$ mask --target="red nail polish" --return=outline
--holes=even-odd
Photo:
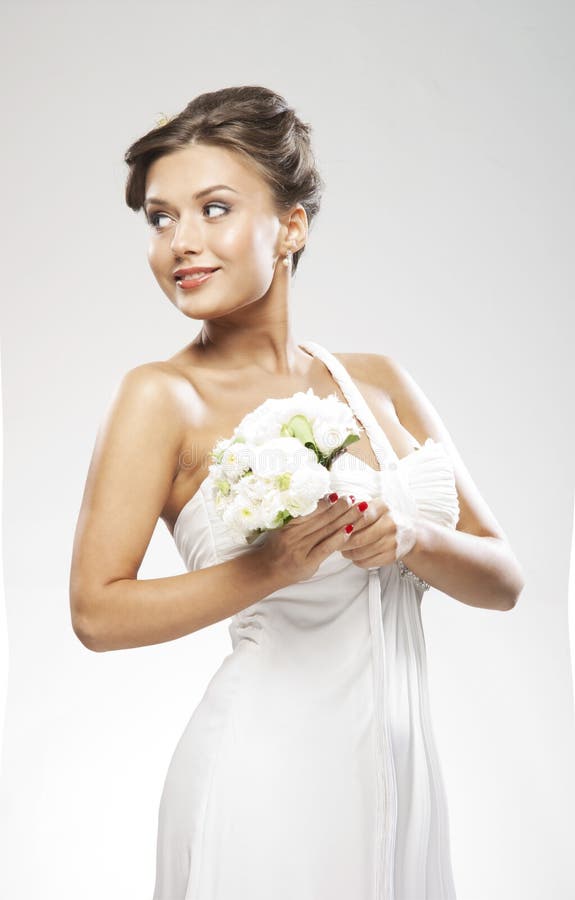
[[[363,512],[364,511],[368,508],[368,503],[365,501],[363,501],[359,503],[357,508],[361,511]]]
[[[338,494],[334,492],[330,494],[329,495],[329,499],[331,502],[335,502],[338,498]]]
[[[349,496],[352,502],[355,502],[355,498],[356,499],[354,495],[350,494]]]
[[[354,527],[351,523],[345,526],[345,530],[348,534],[352,531]]]

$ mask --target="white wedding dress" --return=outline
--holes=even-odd
[[[213,676],[177,744],[168,769],[159,808],[154,900],[455,900],[450,853],[448,810],[431,721],[420,605],[425,587],[401,571],[398,563],[365,570],[334,551],[310,578],[284,587],[230,617],[231,650]],[[443,445],[431,439],[400,460],[344,365],[319,344],[309,341],[300,346],[326,364],[370,440],[380,468],[376,470],[347,452],[333,463],[331,487],[339,493],[353,493],[357,500],[383,497],[392,509],[418,514],[451,529],[457,525],[459,508],[451,461]],[[251,549],[234,541],[216,513],[205,481],[181,512],[174,527],[174,540],[189,571],[214,565]]]

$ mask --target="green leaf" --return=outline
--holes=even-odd
[[[290,435],[301,441],[305,446],[314,445],[313,436],[313,431],[310,423],[306,416],[299,414],[291,418],[285,427],[288,429]]]

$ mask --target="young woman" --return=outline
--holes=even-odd
[[[203,322],[196,338],[170,358],[137,366],[123,377],[96,440],[75,537],[70,585],[73,626],[82,644],[95,651],[118,650],[173,640],[230,617],[232,650],[215,673],[173,752],[159,805],[155,900],[454,900],[451,865],[447,803],[430,720],[420,603],[429,585],[468,605],[496,610],[511,610],[523,588],[523,574],[500,526],[476,488],[437,412],[406,370],[391,357],[374,353],[332,353],[314,341],[296,343],[290,323],[291,283],[319,207],[322,186],[310,145],[310,130],[278,94],[256,85],[205,93],[129,147],[126,201],[133,210],[144,209],[150,228],[149,263],[162,291],[186,318]],[[351,409],[362,429],[360,439],[333,465],[334,491],[311,513],[265,535],[253,545],[239,545],[217,515],[205,483],[212,447],[266,398],[284,398],[311,388],[321,398],[333,393]],[[166,523],[189,571],[176,576],[139,581],[137,574],[159,516]]]

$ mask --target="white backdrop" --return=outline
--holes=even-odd
[[[201,325],[181,316],[160,291],[146,263],[147,225],[123,204],[124,150],[164,113],[173,115],[197,94],[229,85],[260,84],[279,90],[314,129],[316,155],[328,189],[294,282],[293,330],[297,340],[315,339],[333,352],[379,352],[401,360],[437,407],[479,488],[503,527],[527,575],[527,585],[514,611],[503,613],[469,607],[432,589],[423,602],[433,721],[448,794],[457,900],[570,900],[575,894],[573,810],[575,806],[575,723],[568,632],[567,594],[573,518],[573,244],[575,128],[572,112],[574,7],[562,2],[388,3],[230,2],[18,3],[3,8],[2,379],[4,422],[3,538],[6,626],[0,650],[11,650],[4,719],[1,793],[0,894],[12,900],[144,900],[153,894],[157,805],[172,750],[209,679],[230,648],[228,620],[173,642],[127,651],[92,654],[78,642],[70,626],[68,582],[73,533],[97,428],[121,375],[136,364],[166,357],[191,340]],[[161,577],[185,571],[167,530],[159,522],[139,577]]]

